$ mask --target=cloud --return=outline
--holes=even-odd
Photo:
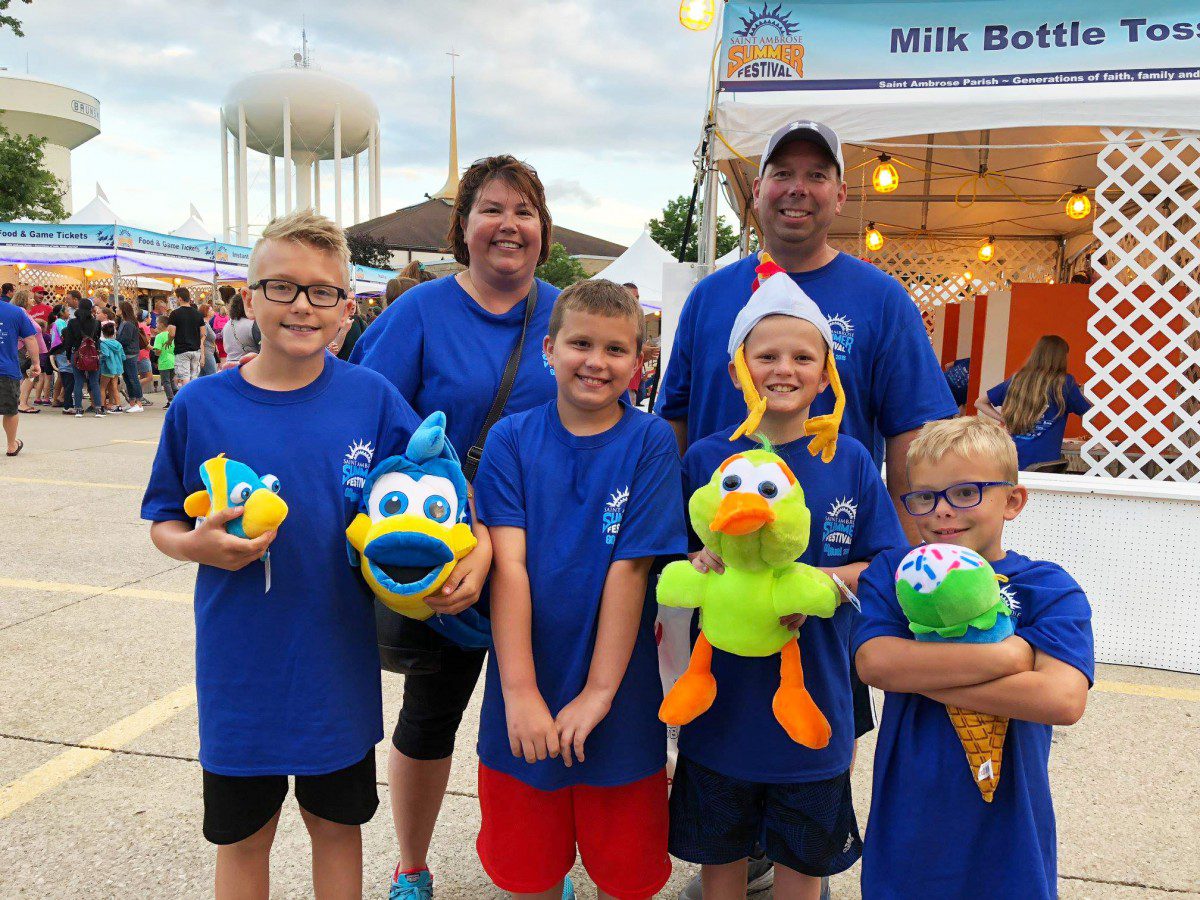
[[[593,205],[598,202],[597,197],[583,187],[578,180],[555,179],[544,184],[548,202],[565,203],[575,203],[587,205]]]

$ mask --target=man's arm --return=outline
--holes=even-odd
[[[681,419],[673,419],[667,420],[674,432],[679,451],[681,457],[685,454],[688,446],[688,421],[685,417]]]
[[[912,545],[922,543],[915,524],[900,500],[901,495],[909,491],[907,468],[907,456],[909,447],[919,432],[918,428],[886,439],[885,462],[887,488],[906,537]]]
[[[995,644],[975,644],[921,641],[881,635],[864,642],[855,656],[855,664],[860,678],[866,683],[879,689],[896,693],[925,693],[952,688],[962,688],[1028,672],[1033,668],[1033,652],[1029,644],[1015,635]]]
[[[1049,725],[1072,725],[1079,721],[1086,707],[1088,684],[1087,678],[1078,668],[1035,649],[1034,669],[971,686],[920,692],[936,701],[994,715]]]

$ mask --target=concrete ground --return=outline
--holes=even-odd
[[[50,411],[20,418],[25,449],[16,459],[0,459],[0,878],[0,897],[194,898],[211,892],[214,853],[200,835],[201,803],[192,668],[191,565],[179,564],[155,552],[137,512],[161,425],[160,407],[141,415],[79,420]],[[1085,720],[1073,728],[1059,730],[1051,763],[1058,813],[1060,889],[1062,897],[1112,900],[1200,895],[1200,677],[1102,665]],[[472,747],[479,697],[467,720],[431,859],[440,898],[497,897],[473,852],[479,814]],[[311,896],[306,835],[294,804],[288,801],[273,856],[273,896],[292,899]],[[383,897],[395,859],[387,787],[380,781],[381,810],[364,831],[367,896]],[[854,781],[861,823],[867,816],[873,739],[862,741]],[[384,674],[385,704],[389,717],[398,710],[401,678]],[[835,897],[857,898],[857,868],[834,880]],[[693,870],[679,863],[664,897],[674,897]],[[579,867],[574,873],[581,898],[596,895]],[[380,773],[384,772],[385,744],[379,745]]]

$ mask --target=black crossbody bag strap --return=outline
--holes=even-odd
[[[538,285],[535,277],[530,293],[527,298],[524,318],[519,338],[509,355],[500,385],[480,431],[474,443],[467,452],[462,462],[462,470],[468,482],[473,482],[481,459],[485,441],[490,430],[500,418],[508,400],[516,378],[530,322],[536,308],[538,296]]]

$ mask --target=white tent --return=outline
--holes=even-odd
[[[215,236],[207,228],[195,206],[191,204],[189,218],[178,227],[169,233],[174,236],[206,241],[215,241]]]
[[[653,310],[661,310],[663,293],[663,264],[675,262],[674,257],[654,241],[646,229],[626,251],[593,278],[610,280],[619,284],[632,283],[637,285],[642,307]]]
[[[125,221],[118,216],[109,204],[107,197],[99,184],[96,184],[96,196],[83,207],[65,220],[64,224],[75,225],[128,225]]]
[[[740,246],[736,246],[730,251],[716,260],[714,266],[718,269],[738,261],[742,258]]]

